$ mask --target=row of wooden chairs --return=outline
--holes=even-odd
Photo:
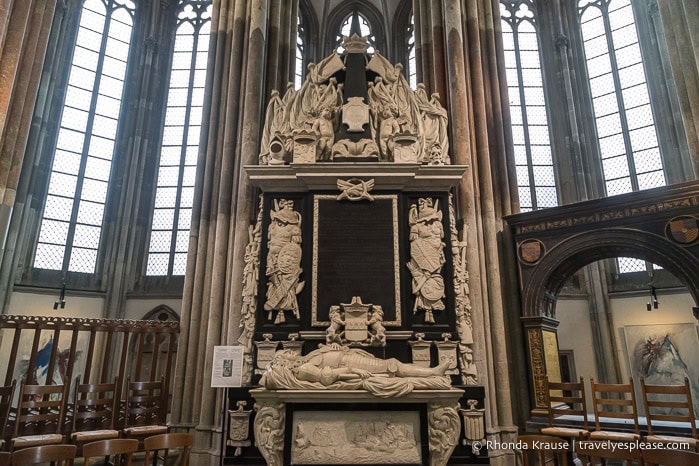
[[[589,438],[593,440],[624,441],[633,441],[641,439],[640,426],[633,380],[626,384],[600,384],[590,378],[595,426],[591,432],[588,425],[585,385],[582,376],[579,383],[550,382],[547,376],[545,380],[546,388],[549,426],[541,429],[541,434],[572,438]],[[642,377],[640,382],[647,423],[647,433],[645,440],[664,444],[679,442],[685,442],[697,451],[699,442],[689,380],[685,377],[683,385],[648,385]],[[654,433],[659,421],[672,421],[688,427],[688,436],[662,435]],[[603,429],[602,422],[603,418],[618,419],[633,426],[633,432]],[[556,418],[563,415],[582,417],[583,429],[559,425]]]
[[[2,440],[9,451],[41,445],[64,443],[66,433],[70,442],[78,446],[99,440],[115,439],[119,437],[142,439],[148,436],[167,433],[166,418],[167,414],[166,401],[167,395],[163,389],[163,381],[135,382],[127,381],[126,397],[122,410],[117,394],[117,382],[100,384],[81,384],[78,379],[75,383],[72,407],[67,405],[68,385],[35,385],[21,384],[16,408],[11,407],[16,383],[0,389],[0,421],[3,427]],[[66,412],[71,421],[66,423]]]
[[[649,466],[699,466],[699,453],[683,450],[656,449],[634,450],[611,449],[602,442],[575,442],[575,448],[567,448],[561,447],[561,438],[543,435],[522,435],[518,437],[524,466],[552,464],[560,466],[568,466],[570,454],[574,452],[586,460],[584,464],[596,465],[600,461],[613,460],[617,459],[626,461],[627,466],[634,464]]]
[[[75,445],[43,445],[10,452],[0,452],[0,466],[23,466],[36,465],[50,462],[58,466],[72,466],[79,448]],[[112,460],[110,464],[125,466],[131,466],[133,454],[139,450],[139,441],[135,439],[107,439],[88,443],[83,446],[83,466],[90,466],[92,459],[97,458],[104,462]],[[145,452],[144,465],[150,465],[151,455],[156,456],[161,452],[164,460],[163,464],[167,464],[168,457],[174,449],[182,449],[182,459],[179,464],[187,466],[189,453],[193,440],[192,435],[183,433],[171,433],[147,437],[143,440]]]

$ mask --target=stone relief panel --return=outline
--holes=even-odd
[[[286,199],[275,199],[270,214],[271,221],[268,232],[268,248],[266,274],[268,278],[266,298],[264,308],[268,313],[268,320],[272,320],[274,311],[276,311],[275,325],[286,322],[284,311],[291,311],[296,318],[300,318],[297,296],[303,289],[305,282],[300,281],[302,248],[301,217],[300,213],[294,210],[294,201]]]
[[[291,464],[315,464],[320,465],[347,464],[350,458],[353,464],[422,464],[422,447],[420,435],[420,420],[418,411],[360,411],[342,412],[342,416],[338,416],[332,411],[294,411],[293,418]]]
[[[425,315],[424,323],[434,323],[433,311],[445,310],[445,286],[441,271],[445,262],[445,253],[444,232],[442,224],[442,213],[439,209],[439,201],[432,198],[420,198],[417,204],[412,205],[409,212],[409,220],[410,230],[409,234],[411,259],[407,266],[412,275],[412,291],[415,298],[413,312],[424,311]]]

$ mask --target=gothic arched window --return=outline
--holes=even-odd
[[[85,0],[82,7],[65,97],[62,108],[60,123],[53,152],[50,178],[33,263],[34,268],[56,270],[66,272],[94,273],[102,234],[105,207],[117,133],[123,91],[132,34],[135,5],[132,0]]]
[[[146,274],[150,276],[169,275],[185,275],[192,211],[196,169],[199,147],[211,21],[211,0],[206,0],[181,1],[173,51],[168,94],[150,236]]]
[[[363,37],[368,37],[368,39],[370,46],[367,50],[367,53],[373,53],[376,45],[376,37],[369,21],[363,14],[355,11],[354,13],[347,16],[343,21],[335,38],[335,43],[338,53],[343,53],[344,49],[341,45],[342,43],[343,37],[347,37],[351,35],[352,24],[355,14],[358,20],[359,28]]]
[[[546,106],[536,22],[532,6],[528,2],[509,1],[501,3],[501,19],[510,108],[518,190],[521,211],[529,211],[558,205],[556,184],[549,133],[548,113]]]
[[[634,14],[630,0],[582,0],[578,3],[586,64],[589,81],[606,191],[608,196],[656,187],[665,186],[666,182],[649,94],[643,60],[636,30]]]

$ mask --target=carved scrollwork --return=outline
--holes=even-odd
[[[301,215],[294,210],[294,201],[285,199],[275,199],[273,208],[270,212],[271,221],[268,233],[268,250],[266,272],[268,278],[266,300],[263,307],[268,313],[268,319],[272,321],[273,311],[277,311],[275,324],[285,323],[284,311],[291,311],[296,318],[300,318],[297,296],[302,290],[305,282],[300,281],[301,270]]]
[[[459,404],[443,403],[434,402],[436,403],[430,403],[428,411],[428,433],[429,439],[430,461],[430,466],[442,466],[446,464],[453,451],[457,445],[461,429],[460,421],[458,413]]]
[[[413,204],[410,209],[409,216],[410,234],[409,232],[411,261],[406,264],[412,275],[412,290],[415,297],[414,313],[425,310],[425,323],[434,323],[433,311],[446,309],[443,299],[445,295],[445,286],[441,271],[445,261],[445,243],[443,242],[444,234],[442,223],[442,213],[439,209],[438,201],[431,198],[420,198],[417,204]]]
[[[255,445],[265,459],[268,466],[283,466],[284,433],[285,429],[285,408],[284,403],[263,403],[259,402],[254,405],[256,413],[254,424]]]

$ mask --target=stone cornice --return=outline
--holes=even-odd
[[[258,187],[264,192],[299,192],[329,190],[337,191],[337,179],[357,178],[367,180],[374,179],[374,191],[446,191],[458,184],[466,172],[468,167],[463,165],[430,165],[387,163],[317,163],[315,164],[293,164],[280,166],[246,165],[244,168],[254,186]]]

